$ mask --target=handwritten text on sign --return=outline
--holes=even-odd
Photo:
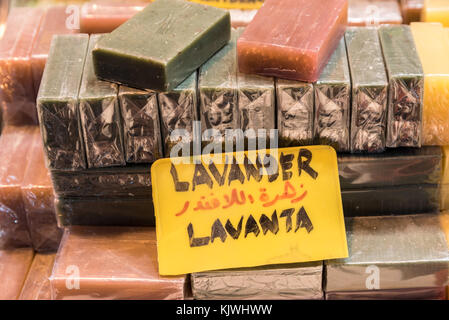
[[[223,161],[173,164],[170,159],[161,159],[152,166],[153,196],[155,203],[158,245],[159,272],[164,275],[171,275],[218,269],[320,260],[347,257],[347,250],[335,150],[326,146],[312,146],[274,150],[221,155]]]

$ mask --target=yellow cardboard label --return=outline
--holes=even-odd
[[[213,6],[225,9],[241,9],[243,10],[258,9],[263,5],[264,1],[265,0],[191,0],[189,1],[194,2]]]
[[[190,163],[177,163],[180,159],[161,159],[155,162],[151,168],[157,233],[159,270],[161,275],[176,275],[209,270],[343,258],[348,255],[335,149],[328,146],[301,147],[221,154],[212,159],[203,158],[197,164],[184,160]]]

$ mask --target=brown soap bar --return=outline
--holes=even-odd
[[[0,281],[1,285],[0,296],[0,300],[15,300],[19,297],[22,287],[33,259],[34,254],[32,248],[20,248],[22,249],[4,250],[0,250]]]
[[[49,278],[51,274],[53,267],[56,254],[51,253],[49,254],[36,254],[31,265],[31,266],[19,297],[19,300],[51,300],[51,294]]]
[[[66,229],[57,255],[53,272],[50,278],[52,298],[57,300],[82,299],[107,299],[111,300],[120,299],[150,300],[157,299],[181,299],[185,298],[186,282],[185,276],[169,277],[160,277],[158,271],[156,237],[155,228],[95,227],[72,227]],[[71,285],[67,286],[69,280]]]

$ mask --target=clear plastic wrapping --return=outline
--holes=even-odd
[[[373,27],[352,27],[347,29],[345,37],[352,82],[351,144],[351,152],[382,152],[385,148],[385,142],[387,110],[387,101],[388,83],[380,44],[377,29]]]
[[[397,0],[348,0],[348,26],[368,26],[386,24],[402,24],[402,14]]]
[[[222,300],[273,300],[296,299],[323,299],[322,283],[323,271],[323,266],[322,262],[314,262],[305,264],[287,265],[239,269],[194,273],[191,277],[193,295],[194,299],[205,300],[217,299]]]
[[[123,136],[118,99],[118,85],[97,79],[94,70],[92,55],[92,51],[101,35],[92,35],[90,38],[83,74],[79,96],[80,104],[80,115],[86,152],[87,164],[89,168],[94,168],[125,165],[125,158],[123,146]]]
[[[336,292],[331,292],[326,295],[326,300],[446,300],[446,287],[431,287],[429,288],[413,288],[390,290],[372,290],[358,291]]]
[[[349,254],[348,258],[326,261],[325,265],[327,278],[325,292],[331,292],[400,289],[433,288],[446,286],[448,282],[449,266],[449,252],[445,236],[440,225],[438,215],[428,214],[417,215],[380,217],[365,217],[346,219],[346,229]]]
[[[422,133],[422,118],[424,86],[424,76],[420,60],[417,53],[410,27],[405,25],[399,26],[383,26],[379,28],[379,36],[382,47],[385,64],[389,79],[389,88],[387,129],[386,146],[391,148],[402,147],[421,147]]]
[[[149,163],[153,162],[159,158],[163,157],[161,139],[161,133],[159,123],[159,117],[157,95],[155,92],[139,90],[124,86],[120,86],[119,91],[119,97],[121,113],[123,121],[125,158],[127,163]]]
[[[24,282],[33,259],[34,251],[30,248],[19,248],[21,249],[5,250],[0,250],[0,281],[1,285],[0,296],[0,300],[16,300],[19,296]]]
[[[412,148],[390,149],[383,153],[379,154],[359,154],[355,155],[343,154],[338,154],[338,161],[340,181],[340,186],[342,190],[367,188],[380,188],[388,186],[395,186],[417,184],[432,184],[436,185],[440,183],[442,168],[442,153],[440,147],[424,147],[420,148]]]
[[[54,252],[50,254],[36,254],[34,258],[19,297],[19,300],[51,300],[51,294],[49,278],[51,275],[56,255]]]
[[[38,94],[37,105],[40,125],[47,159],[46,164],[49,169],[74,170],[86,168],[85,151],[81,132],[78,99],[78,94],[82,76],[84,61],[88,44],[88,35],[84,34],[76,35],[60,35],[54,36]]]
[[[351,87],[351,82],[345,42],[343,38],[324,69],[314,87],[315,99],[314,122],[314,140],[319,144],[324,144],[333,146],[338,151],[349,151],[350,147],[349,143],[350,115]]]
[[[146,300],[159,299],[184,299],[186,291],[186,276],[168,277],[159,276],[158,270],[156,237],[154,228],[94,227],[73,227],[66,229],[59,251],[57,255],[53,272],[50,278],[52,298],[57,300],[80,299],[99,299],[103,300],[120,299]],[[73,284],[67,287],[67,283]]]

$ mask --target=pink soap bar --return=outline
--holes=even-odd
[[[66,22],[68,15],[67,15],[65,6],[55,6],[48,9],[44,15],[31,54],[31,63],[34,86],[36,97],[44,69],[48,56],[52,39],[54,35],[61,34],[75,33],[77,30],[68,28]]]
[[[253,19],[239,39],[237,45],[239,70],[244,73],[253,73],[295,80],[311,82],[316,81],[343,36],[347,22],[347,0],[266,0],[264,4]]]
[[[22,249],[4,250],[0,250],[0,300],[15,300],[19,297],[24,282],[33,259],[34,254],[32,248],[20,248]]]
[[[44,11],[40,9],[32,8],[13,8],[10,13],[8,18],[4,35],[0,43],[0,98],[4,123],[13,125],[34,124],[38,124],[36,106],[35,101],[36,97],[33,83],[30,59],[32,49],[41,21]]]

